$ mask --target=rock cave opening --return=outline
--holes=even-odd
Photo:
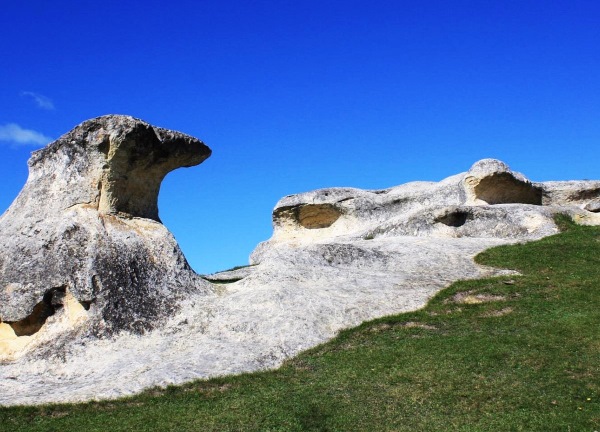
[[[341,213],[337,208],[330,204],[313,204],[300,207],[298,213],[298,221],[301,226],[308,229],[315,229],[328,228],[336,222],[341,215]]]
[[[476,198],[491,205],[496,204],[506,204],[513,203],[542,205],[542,190],[539,188],[516,178],[512,175],[508,173],[498,173],[481,179],[474,189]]]
[[[273,219],[275,223],[282,221],[290,220],[306,229],[317,229],[328,228],[338,220],[342,213],[335,205],[327,204],[304,204],[295,206],[283,207],[276,210],[273,214]]]
[[[55,314],[57,308],[62,307],[62,300],[66,292],[66,287],[57,287],[49,290],[45,293],[41,301],[35,305],[31,313],[26,317],[18,321],[10,322],[6,322],[13,330],[17,336],[30,336],[38,332],[46,322],[47,318]]]
[[[464,225],[470,217],[470,213],[464,211],[458,210],[456,211],[450,212],[441,216],[436,218],[434,222],[442,223],[448,226],[453,227],[459,227]]]
[[[590,188],[592,189],[587,189],[576,191],[569,195],[568,199],[572,201],[591,200],[600,200],[600,188]]]

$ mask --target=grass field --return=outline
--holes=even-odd
[[[476,257],[479,263],[519,270],[524,275],[456,283],[440,293],[422,310],[375,320],[341,333],[336,339],[293,358],[278,370],[197,382],[178,387],[151,390],[132,398],[90,404],[0,408],[0,431],[432,431],[600,431],[600,228],[576,226],[562,219],[565,232],[533,243],[494,248]]]

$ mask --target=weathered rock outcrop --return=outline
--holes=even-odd
[[[484,159],[473,165],[463,180],[463,185],[466,195],[466,204],[478,205],[511,204],[509,203],[540,205],[542,204],[542,188],[531,183],[524,175],[511,171],[507,165],[500,161],[492,159]]]
[[[383,190],[369,191],[350,188],[330,188],[284,197],[273,211],[273,237],[259,245],[251,255],[252,266],[207,276],[213,285],[191,272],[172,237],[159,222],[155,199],[161,179],[169,169],[198,163],[211,152],[195,139],[157,129],[131,118],[110,116],[87,122],[32,158],[32,175],[21,195],[0,221],[0,240],[7,246],[0,267],[0,343],[11,341],[13,351],[20,354],[0,363],[0,404],[54,402],[114,397],[139,391],[146,387],[274,367],[292,355],[330,339],[341,329],[373,318],[419,308],[434,294],[455,280],[507,273],[475,264],[472,257],[489,246],[535,239],[558,232],[553,219],[557,213],[568,214],[580,223],[599,224],[600,181],[534,183],[496,159],[479,161],[468,171],[437,182],[415,182]],[[26,338],[37,329],[36,337],[46,343],[31,347]],[[46,356],[47,351],[60,352],[61,356]]]
[[[537,238],[557,232],[553,220],[554,214],[566,212],[583,223],[595,223],[599,219],[590,212],[596,212],[600,194],[600,181],[580,181],[533,183],[522,174],[510,170],[505,163],[492,159],[484,159],[474,164],[468,172],[447,178],[440,182],[414,182],[384,190],[368,191],[349,188],[329,188],[285,197],[277,204],[273,213],[274,234],[271,240],[260,245],[251,255],[251,262],[257,264],[263,260],[263,254],[281,244],[303,244],[330,242],[338,239],[351,240],[406,236],[450,238],[468,237],[482,239],[524,240]]]
[[[109,335],[122,330],[141,332],[149,330],[172,315],[179,299],[191,290],[208,290],[210,286],[192,272],[173,237],[159,221],[157,202],[160,184],[167,173],[179,167],[198,165],[212,153],[201,141],[183,134],[154,127],[133,117],[110,115],[86,121],[45,148],[34,153],[29,161],[29,178],[23,190],[0,220],[0,242],[3,246],[0,262],[0,324],[5,335],[0,345],[0,355],[10,356],[19,353],[24,345],[32,345],[31,336],[38,332],[48,319],[60,322],[63,333],[84,329],[98,336]]]

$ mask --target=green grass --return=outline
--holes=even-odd
[[[12,431],[346,431],[600,431],[600,228],[575,226],[563,220],[566,232],[534,243],[494,248],[476,257],[480,263],[519,270],[524,275],[456,283],[440,293],[422,310],[376,320],[343,332],[333,341],[315,348],[289,361],[278,370],[192,383],[184,386],[150,390],[141,395],[121,400],[87,404],[0,408],[0,431]]]

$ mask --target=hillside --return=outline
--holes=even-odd
[[[559,224],[568,231],[534,242],[494,248],[477,256],[479,263],[518,270],[522,275],[458,282],[438,294],[422,310],[382,318],[342,332],[333,340],[312,349],[286,362],[277,370],[191,383],[182,386],[150,390],[132,398],[76,405],[0,408],[0,430],[13,432],[58,430],[115,431],[161,430],[255,431],[420,431],[443,430],[478,431],[590,431],[600,429],[600,311],[600,228],[576,226],[563,217]]]
[[[30,176],[24,188],[0,220],[0,241],[4,245],[0,261],[0,405],[37,404],[112,399],[141,392],[151,387],[185,383],[195,380],[277,368],[294,356],[334,338],[341,331],[373,319],[419,309],[437,293],[455,281],[502,275],[513,276],[515,272],[482,265],[472,260],[475,255],[493,246],[536,240],[557,233],[556,215],[565,215],[583,225],[600,225],[600,181],[535,182],[496,159],[482,159],[467,170],[437,182],[416,181],[376,191],[344,187],[321,189],[283,197],[272,210],[273,236],[252,251],[249,267],[201,277],[190,268],[175,239],[160,220],[157,199],[163,177],[176,168],[196,166],[211,155],[211,150],[198,138],[151,125],[130,116],[110,115],[88,120],[33,155],[29,161]]]

